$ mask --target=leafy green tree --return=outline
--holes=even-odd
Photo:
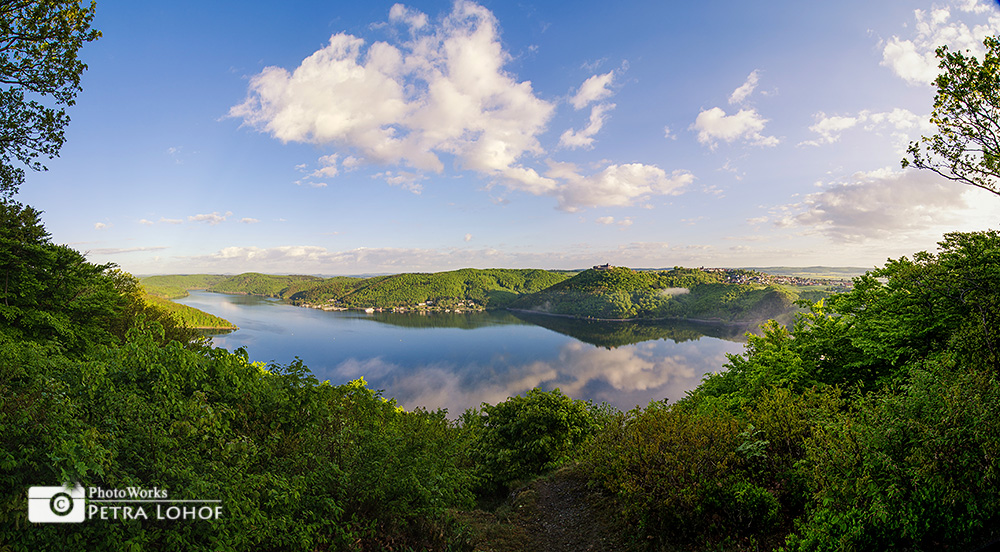
[[[53,244],[41,222],[39,211],[12,201],[0,202],[0,332],[16,339],[50,344],[79,355],[95,345],[107,345],[124,342],[129,330],[139,324],[152,323],[159,325],[163,344],[174,341],[193,346],[203,344],[205,340],[165,310],[148,303],[140,285],[134,277],[107,264],[98,265],[88,262],[82,254],[66,246]]]
[[[982,62],[974,56],[951,51],[944,45],[936,51],[943,72],[934,80],[938,90],[935,98],[931,120],[938,128],[938,133],[910,144],[907,157],[902,160],[903,168],[911,165],[923,169],[928,169],[950,180],[974,186],[999,195],[998,180],[1000,176],[1000,38],[988,37],[984,41],[987,50]]]
[[[874,377],[890,376],[940,350],[951,350],[971,366],[987,367],[995,371],[1000,361],[1000,334],[997,329],[1000,322],[1000,233],[994,231],[964,233],[948,233],[939,245],[939,253],[919,252],[911,260],[905,257],[890,261],[882,268],[856,279],[853,292],[833,297],[831,305],[837,313],[851,317],[850,339],[854,346],[862,351]]]
[[[761,326],[763,336],[747,334],[748,341],[743,355],[728,354],[724,371],[706,376],[700,387],[691,393],[692,397],[718,396],[727,398],[735,407],[742,407],[757,401],[765,390],[774,387],[789,387],[798,389],[813,383],[807,364],[800,356],[798,349],[798,341],[781,325],[772,320]]]
[[[12,165],[15,160],[34,170],[45,170],[38,157],[56,157],[65,139],[64,129],[70,120],[65,111],[65,106],[72,106],[80,86],[81,75],[87,67],[77,56],[83,44],[97,39],[101,32],[89,28],[94,16],[95,2],[85,7],[80,0],[7,0],[0,3],[0,198],[13,196],[26,177],[23,169]],[[31,97],[46,97],[54,100],[55,106],[47,106]]]

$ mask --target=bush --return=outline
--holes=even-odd
[[[811,389],[799,394],[787,388],[763,389],[753,406],[736,412],[727,401],[715,396],[668,405],[655,401],[646,408],[616,415],[588,444],[582,465],[591,481],[613,495],[628,524],[638,527],[638,537],[655,546],[670,543],[714,543],[732,547],[737,540],[752,548],[763,542],[780,543],[794,519],[803,514],[807,484],[797,465],[806,456],[802,443],[820,421],[831,418],[842,405],[837,389]]]
[[[557,389],[547,392],[536,388],[529,391],[526,396],[515,396],[493,406],[484,403],[480,409],[469,409],[461,416],[461,424],[467,433],[470,445],[469,457],[476,467],[480,489],[485,492],[494,492],[515,482],[537,476],[575,457],[580,446],[595,430],[594,418],[586,402],[569,398]]]
[[[896,548],[919,550],[933,550],[965,545],[994,535],[1000,516],[1000,498],[995,491],[1000,483],[1000,385],[994,373],[971,371],[954,365],[953,357],[943,356],[911,371],[910,382],[899,392],[884,391],[862,400],[855,411],[842,413],[805,441],[808,461],[805,465],[814,497],[807,517],[787,543],[790,550],[870,550]]]
[[[471,506],[470,475],[459,464],[458,430],[439,412],[405,412],[360,381],[338,386],[318,382],[298,360],[286,365],[249,363],[245,353],[214,349],[202,352],[185,349],[177,342],[162,347],[154,328],[130,330],[127,343],[86,360],[70,359],[40,345],[0,339],[0,427],[4,427],[0,459],[0,540],[14,550],[42,550],[55,541],[86,549],[285,550],[419,548],[443,548],[457,538],[445,517],[447,508]],[[169,489],[171,498],[220,499],[223,507],[223,519],[193,523],[153,520],[87,523],[74,527],[68,541],[59,524],[27,524],[26,487],[73,482],[108,489],[132,487]]]
[[[621,415],[598,434],[590,444],[584,467],[590,478],[615,495],[626,518],[638,526],[639,534],[650,539],[672,537],[686,539],[723,524],[723,510],[730,501],[724,496],[742,483],[735,475],[744,462],[736,450],[742,444],[740,423],[734,416],[720,409],[709,414],[699,413],[692,409],[654,403],[644,410],[635,410]]]

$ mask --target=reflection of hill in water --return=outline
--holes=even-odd
[[[421,328],[446,328],[473,329],[490,326],[503,325],[527,325],[532,323],[524,321],[505,311],[494,311],[490,312],[448,313],[437,312],[425,314],[409,313],[405,314],[391,313],[375,313],[367,316],[378,322],[400,327]]]
[[[515,316],[520,319],[593,345],[610,349],[642,342],[662,339],[677,342],[696,340],[704,336],[739,342],[745,341],[744,333],[756,329],[756,324],[738,325],[705,323],[680,320],[623,322],[594,321],[521,312],[517,312]]]

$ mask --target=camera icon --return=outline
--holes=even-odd
[[[86,515],[85,498],[85,491],[82,487],[42,486],[36,486],[28,488],[28,518],[31,523],[80,523],[84,521]]]

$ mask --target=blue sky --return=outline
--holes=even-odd
[[[933,249],[945,231],[985,229],[996,225],[996,196],[918,171],[902,171],[899,163],[908,141],[933,132],[927,122],[933,100],[937,45],[980,51],[982,37],[1000,32],[1000,11],[993,2],[957,1],[725,2],[294,2],[290,3],[182,1],[163,3],[99,0],[95,25],[105,36],[83,48],[88,65],[61,156],[43,173],[30,173],[17,199],[41,209],[54,240],[84,251],[94,262],[113,262],[136,274],[257,271],[275,273],[352,274],[499,267],[580,268],[603,262],[636,267],[814,265],[877,267],[887,259]]]

